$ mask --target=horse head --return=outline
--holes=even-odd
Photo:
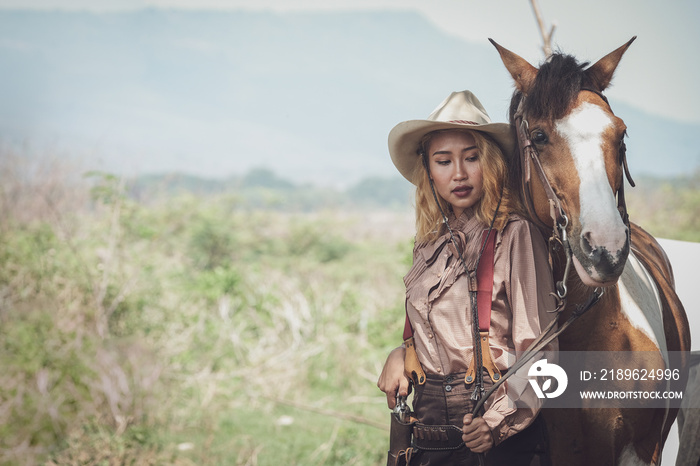
[[[514,176],[521,180],[533,170],[540,174],[521,186],[533,218],[547,227],[556,228],[558,223],[569,239],[573,264],[583,283],[593,287],[607,286],[616,282],[622,272],[630,250],[630,232],[624,207],[623,179],[625,123],[614,114],[602,92],[610,85],[614,72],[622,56],[635,38],[589,67],[587,63],[578,63],[573,56],[556,53],[538,69],[516,54],[491,41],[499,52],[503,62],[515,81],[515,90],[510,108],[510,118],[513,131],[519,132],[519,154],[514,157]],[[531,151],[527,157],[524,145]]]

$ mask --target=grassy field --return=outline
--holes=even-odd
[[[63,163],[35,165],[5,158],[0,171],[0,436],[0,464],[161,465],[383,465],[388,444],[389,410],[375,383],[387,352],[399,343],[403,322],[403,276],[411,262],[412,215],[409,210],[318,209],[301,213],[286,209],[282,197],[270,194],[274,206],[251,205],[236,191],[204,196],[184,194],[134,201],[124,181],[104,173],[87,176]],[[630,194],[630,216],[654,233],[669,238],[700,241],[700,192],[697,175],[683,183],[654,181]]]

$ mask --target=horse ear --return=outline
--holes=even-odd
[[[635,36],[625,44],[602,58],[592,66],[585,71],[585,72],[597,88],[601,92],[607,88],[611,81],[615,70],[617,67],[624,53],[636,38]]]
[[[506,68],[510,73],[515,82],[517,89],[524,94],[528,93],[532,86],[536,77],[538,70],[523,58],[499,45],[493,40],[489,38],[489,41],[496,47]]]

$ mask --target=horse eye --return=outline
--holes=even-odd
[[[546,134],[541,130],[534,130],[532,133],[531,137],[531,141],[535,144],[540,145],[546,144],[548,142],[548,138]]]

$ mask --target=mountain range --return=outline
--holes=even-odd
[[[225,177],[264,167],[295,182],[310,182],[328,186],[348,186],[365,177],[396,175],[386,148],[387,133],[398,121],[424,118],[453,90],[470,89],[478,95],[494,120],[504,121],[513,83],[492,46],[473,43],[447,35],[416,12],[283,13],[232,11],[222,12],[149,9],[129,12],[1,11],[0,18],[0,139],[4,145],[32,153],[49,151],[81,158],[87,169],[99,169],[130,175],[177,172],[207,177]],[[632,174],[675,176],[696,170],[700,164],[700,152],[693,140],[700,127],[655,116],[613,100],[612,107],[629,127],[628,154]],[[616,73],[624,73],[624,58]],[[599,57],[578,57],[585,61]]]

